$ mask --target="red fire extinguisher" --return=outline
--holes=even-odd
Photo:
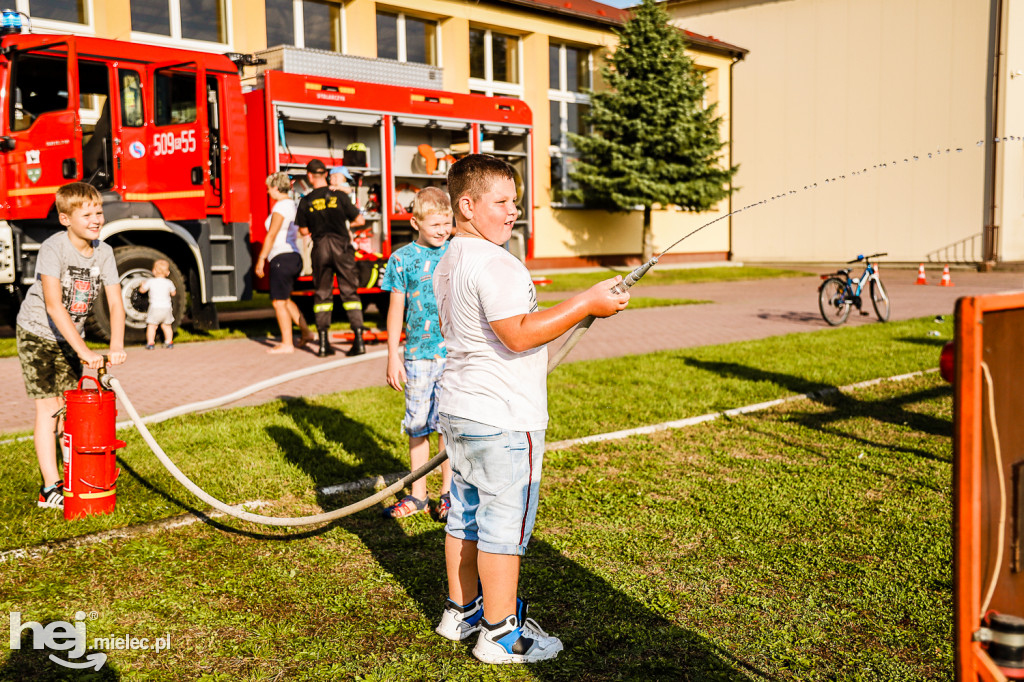
[[[116,450],[125,447],[126,443],[116,438],[116,395],[111,391],[103,390],[98,380],[91,376],[84,376],[79,381],[77,390],[65,391],[66,414],[62,444],[64,463],[64,517],[68,520],[94,514],[112,513],[116,505],[116,481],[120,472],[116,465]],[[83,389],[82,384],[88,378],[96,384],[95,389]]]

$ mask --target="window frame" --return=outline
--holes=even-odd
[[[305,49],[304,0],[292,0],[292,12],[293,20],[291,45],[295,47]],[[339,53],[348,54],[347,33],[346,2],[326,2],[323,4],[334,5],[339,8],[339,25],[337,29],[339,33]],[[268,48],[273,46],[267,44]],[[264,1],[264,10],[266,5]]]
[[[374,17],[384,14],[396,17],[396,35],[398,39],[397,52],[397,61],[414,64],[422,64],[439,68],[443,67],[442,52],[443,39],[441,34],[442,28],[442,22],[435,18],[431,18],[398,10],[394,10],[378,5]],[[420,62],[409,62],[408,57],[408,51],[406,29],[406,17],[429,23],[433,23],[434,27],[434,52],[436,56],[436,64]],[[377,48],[379,59],[379,42]]]
[[[560,162],[560,181],[563,188],[567,187],[569,180],[568,176],[569,160],[579,157],[568,140],[568,106],[572,104],[590,106],[592,97],[580,91],[567,90],[568,77],[566,53],[568,49],[581,50],[586,51],[588,84],[580,84],[580,89],[592,89],[594,78],[594,48],[555,42],[549,42],[549,61],[551,52],[550,47],[559,47],[558,83],[554,84],[549,82],[548,97],[549,102],[558,104],[560,141],[556,145],[549,138],[549,159],[559,158]],[[581,203],[572,203],[554,199],[554,183],[549,180],[552,197],[551,205],[562,208],[571,208],[582,207]]]
[[[79,110],[79,103],[71,101],[70,92],[73,78],[68,70],[70,59],[70,52],[65,52],[63,56],[44,55],[36,54],[40,47],[15,53],[9,70],[10,74],[7,86],[11,104],[7,121],[8,130],[13,133],[20,133],[30,130],[40,116],[49,113],[75,111]],[[20,61],[29,57],[46,61],[63,61],[63,67],[65,94],[66,100],[63,108],[48,108],[44,110],[29,109],[24,99],[18,97],[19,90],[23,90]],[[19,110],[26,112],[32,117],[23,128],[17,121],[16,117]],[[58,98],[61,91],[57,90]]]
[[[95,0],[85,0],[87,22],[82,24],[75,22],[69,22],[34,17],[30,11],[32,0],[15,0],[15,10],[22,12],[30,17],[32,29],[44,33],[69,33],[95,35]]]
[[[522,36],[497,31],[481,26],[470,25],[470,30],[479,30],[484,32],[484,62],[485,78],[469,77],[468,82],[468,87],[471,92],[477,92],[490,96],[511,96],[522,100],[526,92],[523,84],[524,60]],[[503,81],[495,81],[493,77],[493,32],[517,41],[517,68],[518,83],[511,83]]]
[[[182,37],[181,10],[180,0],[165,0],[168,4],[171,36],[134,30],[130,31],[130,39],[151,44],[182,48],[205,52],[228,52],[233,51],[233,10],[232,6],[233,0],[216,0],[222,4],[225,20],[225,26],[226,42],[213,42]]]

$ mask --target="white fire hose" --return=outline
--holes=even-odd
[[[243,520],[264,525],[283,527],[305,526],[330,522],[369,508],[386,499],[414,481],[425,476],[449,457],[444,449],[425,464],[383,489],[368,497],[347,506],[327,512],[308,516],[283,518],[256,514],[232,507],[208,494],[185,475],[165,453],[148,429],[144,420],[135,409],[118,379],[108,373],[103,373],[100,378],[103,385],[114,392],[148,446],[174,478],[197,497],[219,511]],[[588,317],[577,325],[563,345],[549,363],[547,370],[549,374],[557,367],[594,321],[594,317]],[[620,293],[626,291],[657,262],[655,258],[633,271],[612,290]],[[301,371],[306,374],[333,368],[333,362],[331,367],[322,367]],[[280,380],[269,380],[279,384]]]
[[[386,488],[364,499],[345,507],[328,512],[302,517],[283,518],[266,516],[239,510],[224,503],[205,492],[182,472],[166,454],[154,438],[128,398],[120,382],[109,374],[104,377],[104,383],[116,394],[145,441],[159,460],[178,482],[203,501],[220,511],[243,520],[265,525],[286,527],[311,525],[329,522],[352,514],[372,506],[385,499],[412,482],[424,476],[447,459],[447,453],[443,450],[423,466],[407,475]]]

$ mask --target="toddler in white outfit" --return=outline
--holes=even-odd
[[[168,260],[159,259],[154,262],[152,269],[154,277],[146,279],[139,288],[139,293],[148,293],[149,299],[149,306],[146,319],[147,325],[146,333],[147,339],[146,350],[153,350],[155,346],[155,340],[157,327],[161,328],[164,338],[164,348],[173,348],[173,328],[174,318],[172,306],[172,297],[176,295],[176,291],[172,281],[168,278],[170,271]]]

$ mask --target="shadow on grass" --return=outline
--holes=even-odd
[[[543,541],[533,539],[520,577],[524,595],[533,602],[532,615],[564,641],[566,649],[556,660],[530,666],[532,676],[542,680],[589,679],[768,679],[764,673],[738,659],[698,634],[674,625]],[[380,446],[374,432],[335,409],[322,407],[300,399],[287,402],[281,410],[293,419],[298,430],[271,426],[268,432],[289,459],[309,475],[317,489],[366,476],[365,464],[378,473],[406,469],[408,464]],[[377,506],[334,523],[362,540],[382,569],[393,575],[416,603],[428,622],[438,622],[447,592],[445,572],[443,526],[408,535],[402,523],[381,519]],[[343,443],[346,450],[362,455],[357,463],[346,463],[331,455],[330,443]],[[317,498],[323,508],[332,508],[331,495]],[[473,639],[468,639],[465,654],[470,661]]]
[[[543,541],[535,538],[523,563],[521,582],[524,596],[532,601],[532,612],[542,625],[561,637],[567,649],[556,660],[530,666],[532,676],[542,680],[589,679],[714,679],[727,680],[766,676],[699,635],[674,625]],[[381,473],[405,469],[408,464],[379,446],[375,433],[337,410],[294,399],[281,409],[294,420],[298,430],[273,427],[267,430],[288,458],[310,476],[317,488],[366,476],[365,463]],[[395,577],[431,624],[439,620],[447,590],[445,572],[443,526],[408,535],[402,523],[380,518],[378,508],[342,519],[336,524],[360,538],[382,568]],[[330,454],[328,443],[343,443],[347,451],[361,454],[360,462],[348,465]],[[470,650],[475,640],[469,639],[464,654],[472,661]],[[333,506],[329,497],[319,501],[325,509]]]
[[[726,376],[748,381],[773,383],[793,393],[810,393],[810,399],[832,409],[823,413],[791,413],[792,419],[803,426],[828,434],[849,439],[867,446],[897,451],[939,461],[948,461],[922,449],[876,442],[859,434],[837,428],[836,423],[850,418],[863,417],[884,423],[901,426],[931,435],[952,436],[952,422],[908,409],[908,405],[948,395],[951,389],[947,386],[939,386],[880,400],[861,400],[849,394],[826,390],[837,388],[827,383],[811,381],[797,376],[764,370],[735,363],[702,361],[692,358],[682,358],[687,365]]]
[[[207,512],[189,504],[158,487],[135,470],[118,455],[117,461],[121,468],[145,489],[197,518],[203,523],[217,530],[253,539],[293,541],[321,535],[333,529],[337,524],[333,523],[317,527],[311,530],[298,533],[292,531],[282,530],[280,534],[268,533],[258,533],[234,527],[209,516]]]
[[[529,673],[537,680],[735,680],[770,679],[764,672],[736,658],[701,635],[675,625],[559,551],[549,543],[534,537],[524,558],[520,578],[520,594],[532,604],[530,612],[546,630],[562,639],[565,649],[555,660],[529,665]],[[444,530],[440,523],[433,529],[408,535],[403,529],[405,522],[388,521],[366,513],[345,519],[341,525],[362,540],[381,567],[395,577],[432,626],[439,621],[447,591],[444,556]],[[465,657],[474,662],[471,651],[476,636],[465,639]],[[438,636],[439,646],[449,646]]]
[[[317,489],[334,484],[348,482],[367,476],[367,465],[374,471],[390,472],[400,470],[408,466],[378,444],[379,437],[363,424],[347,417],[342,411],[313,404],[301,398],[283,400],[281,411],[296,424],[296,429],[274,426],[267,427],[267,432],[278,445],[285,457],[309,475]],[[284,530],[279,534],[254,532],[229,526],[210,517],[203,511],[148,480],[122,458],[118,456],[117,461],[124,471],[145,489],[177,507],[197,517],[204,523],[218,530],[254,539],[286,541],[301,540],[327,533],[338,525],[336,521],[299,533]],[[332,454],[332,446],[339,442],[350,452],[363,454],[354,464],[347,463]],[[318,492],[317,503],[329,511],[328,500]]]
[[[804,312],[798,312],[792,311],[783,313],[761,312],[757,314],[757,318],[772,321],[780,321],[802,323],[813,324],[813,326],[822,326],[826,325],[820,314],[816,314]]]
[[[899,342],[924,346],[930,346],[940,349],[948,343],[949,339],[941,337],[931,337],[915,338],[910,337],[897,339]],[[938,354],[936,354],[935,362],[935,366],[938,366]]]
[[[680,358],[687,365],[723,376],[758,383],[772,383],[793,393],[811,393],[836,388],[831,384],[818,381],[809,380],[802,377],[765,370],[737,363],[712,361],[706,361],[684,356]]]
[[[82,669],[75,669],[58,665],[49,659],[50,653],[60,659],[74,663],[85,662],[88,656],[98,652],[93,649],[87,649],[80,658],[74,659],[67,657],[69,652],[43,648],[33,649],[34,637],[29,629],[22,631],[19,649],[9,651],[7,659],[0,668],[0,682],[20,682],[30,680],[42,682],[56,681],[95,682],[108,682],[121,679],[121,675],[107,659],[98,671],[93,667]],[[23,626],[27,626],[29,616],[25,615]],[[43,627],[49,626],[51,622],[40,622]],[[62,643],[66,638],[62,635],[58,635]]]
[[[392,452],[381,447],[379,435],[364,424],[347,416],[340,410],[311,403],[303,398],[285,400],[280,411],[295,423],[296,429],[274,426],[268,427],[267,432],[278,445],[285,457],[308,475],[317,489],[332,485],[351,482],[367,476],[408,470],[408,463],[397,458]],[[353,463],[344,461],[333,454],[334,444],[342,444],[345,450],[355,455]],[[327,510],[330,505],[330,498],[318,492],[317,503]]]

